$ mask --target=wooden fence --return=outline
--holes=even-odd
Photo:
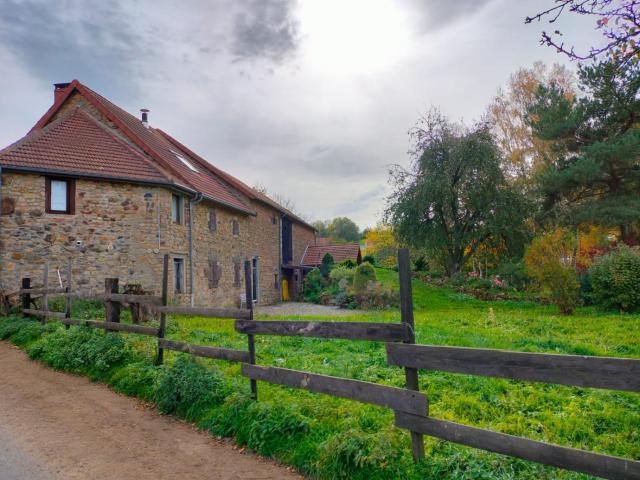
[[[640,461],[632,460],[565,447],[447,421],[428,416],[428,397],[419,391],[418,370],[440,371],[584,387],[640,392],[640,360],[634,359],[515,352],[499,350],[415,344],[410,268],[408,251],[403,249],[398,252],[401,323],[391,324],[364,322],[293,321],[254,321],[253,302],[248,302],[245,309],[168,306],[168,273],[169,257],[165,254],[161,296],[118,294],[117,279],[105,279],[105,294],[90,297],[105,301],[106,320],[79,320],[71,318],[72,286],[70,265],[66,277],[67,286],[63,288],[48,288],[48,266],[44,267],[43,286],[32,288],[29,279],[23,279],[21,293],[24,316],[41,316],[43,322],[52,319],[68,325],[84,325],[89,327],[154,336],[158,341],[157,363],[162,364],[165,349],[202,357],[242,363],[241,374],[249,379],[253,398],[258,399],[257,381],[262,381],[359,401],[392,409],[395,413],[395,425],[411,432],[413,457],[417,460],[424,456],[423,434],[468,446],[557,467],[611,479],[640,479]],[[256,364],[255,335],[293,336],[386,342],[387,364],[405,368],[405,387],[401,388],[307,372]],[[247,351],[190,344],[165,338],[166,315],[185,315],[234,319],[236,332],[247,335]],[[160,316],[159,328],[119,323],[121,306],[127,303],[152,305]],[[65,312],[53,312],[48,309],[49,294],[65,294]],[[251,298],[252,288],[251,264],[247,261],[245,265],[245,290],[247,298]],[[41,295],[42,308],[33,308],[32,295]]]

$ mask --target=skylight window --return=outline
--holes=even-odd
[[[199,172],[193,164],[181,154],[172,150],[171,151],[176,157],[178,159],[186,166],[191,170],[194,172]]]

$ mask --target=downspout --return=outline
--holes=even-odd
[[[193,206],[199,203],[203,200],[203,196],[201,192],[196,192],[194,198],[189,200],[189,261],[190,283],[190,303],[192,307],[195,306],[194,276],[194,271],[193,264],[194,266],[193,251]]]

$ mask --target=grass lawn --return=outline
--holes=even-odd
[[[430,414],[436,417],[564,445],[640,460],[640,395],[634,394],[432,372],[420,372],[420,385],[430,398]],[[592,308],[581,308],[571,317],[560,316],[555,308],[524,302],[483,302],[453,291],[413,281],[417,343],[494,348],[527,351],[640,358],[640,315],[604,314]],[[404,371],[387,365],[382,343],[284,337],[256,336],[257,363],[401,386]],[[331,432],[353,432],[376,435],[377,442],[388,442],[387,448],[401,447],[403,457],[409,457],[408,434],[392,427],[392,413],[384,409],[289,388],[259,382],[260,400],[297,404],[314,419],[313,435],[323,437]],[[580,475],[459,446],[426,437],[427,463],[416,475],[438,478],[587,478]],[[181,317],[170,317],[168,337],[199,344],[246,349],[246,337],[235,333],[231,321]],[[399,310],[375,312],[328,320],[400,322]],[[397,272],[378,269],[378,278],[388,284],[397,286]],[[221,362],[214,362],[228,374],[238,375],[239,366]],[[179,354],[171,352],[168,361]]]

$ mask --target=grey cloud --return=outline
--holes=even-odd
[[[301,167],[306,170],[327,177],[364,177],[369,175],[376,170],[376,166],[380,165],[379,159],[369,151],[366,146],[342,145],[321,145],[312,146],[302,161]]]
[[[358,213],[367,208],[373,203],[381,205],[386,193],[385,185],[379,184],[360,195],[338,210],[338,215],[351,215],[355,213]]]
[[[409,0],[409,3],[415,15],[414,19],[420,31],[431,33],[439,30],[449,25],[465,18],[474,15],[493,0],[457,0],[453,1],[449,0]]]
[[[49,81],[66,81],[76,77],[89,83],[107,78],[109,82],[99,82],[105,85],[110,85],[113,91],[120,90],[139,57],[150,54],[143,37],[137,33],[119,3],[102,2],[89,7],[83,2],[69,2],[63,7],[57,2],[27,0],[19,2],[10,0],[4,2],[0,22],[0,42],[16,55],[37,77]],[[111,94],[108,89],[102,93]]]
[[[294,15],[294,9],[296,2],[292,0],[246,0],[242,2],[243,11],[237,13],[234,22],[233,33],[232,54],[241,60],[265,58],[278,63],[290,57],[296,50],[300,41],[299,24]]]

